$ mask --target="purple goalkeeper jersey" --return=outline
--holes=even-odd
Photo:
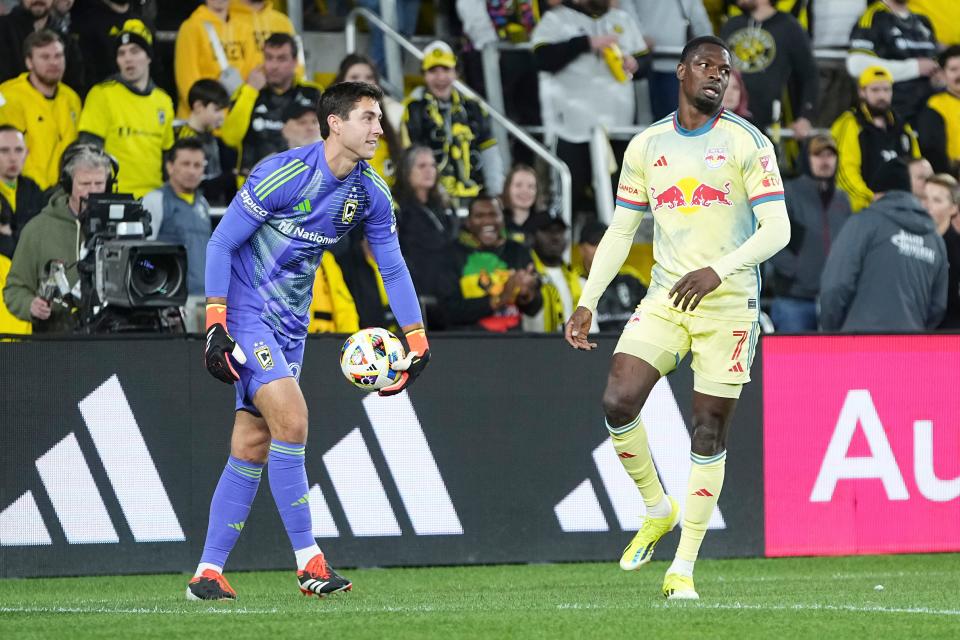
[[[254,314],[279,333],[295,340],[306,337],[314,279],[323,251],[361,223],[377,262],[392,308],[400,326],[421,322],[420,309],[409,274],[400,252],[390,193],[385,181],[363,160],[342,180],[335,178],[327,165],[322,142],[273,155],[257,165],[230,205],[208,244],[205,284],[207,297],[226,297],[229,316]]]

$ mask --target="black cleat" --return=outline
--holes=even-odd
[[[223,575],[211,569],[206,569],[200,575],[190,580],[186,592],[186,599],[197,601],[208,600],[212,601],[227,600],[237,600],[237,594],[227,581]]]
[[[337,574],[326,562],[324,555],[320,553],[313,557],[308,563],[305,569],[297,573],[301,592],[306,596],[315,595],[322,598],[330,594],[352,590],[352,582]]]

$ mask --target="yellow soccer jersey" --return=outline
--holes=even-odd
[[[754,234],[765,213],[785,217],[784,192],[774,150],[769,140],[755,127],[733,113],[722,111],[697,130],[684,130],[673,115],[654,124],[633,139],[625,153],[616,202],[618,206],[637,212],[637,226],[645,212],[651,211],[655,220],[653,269],[650,286],[644,301],[670,305],[669,291],[684,274],[708,266],[713,267],[722,279],[721,285],[705,297],[692,313],[699,316],[729,319],[757,319],[759,305],[760,277],[758,264],[743,268],[737,261],[730,263],[728,256]]]
[[[77,138],[81,106],[80,98],[71,88],[61,83],[52,99],[41,94],[29,81],[27,72],[0,85],[0,125],[9,124],[24,132],[28,153],[22,174],[34,180],[43,191],[59,180],[59,162],[64,149]]]
[[[118,175],[118,192],[131,193],[138,198],[162,185],[162,154],[174,144],[173,123],[174,110],[171,98],[163,90],[151,85],[145,94],[136,93],[122,83],[111,79],[96,85],[89,92],[79,121],[79,130],[104,139],[104,149],[118,161],[120,168]]]

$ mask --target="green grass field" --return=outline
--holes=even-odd
[[[758,560],[708,560],[698,563],[696,578],[700,602],[666,602],[658,593],[666,563],[657,561],[634,573],[621,572],[615,561],[603,564],[579,564],[362,570],[344,571],[355,583],[354,592],[321,601],[300,596],[291,572],[234,573],[228,576],[241,599],[233,603],[204,604],[184,601],[185,575],[11,580],[0,580],[0,638],[230,638],[414,638],[437,637],[589,638],[816,638],[820,640],[908,638],[960,638],[960,554],[837,558]]]

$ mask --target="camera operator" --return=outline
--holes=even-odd
[[[75,290],[79,277],[77,266],[85,241],[80,218],[86,208],[88,195],[106,191],[114,173],[111,159],[101,151],[89,145],[77,145],[64,152],[60,185],[47,206],[23,228],[3,292],[5,304],[13,314],[23,320],[32,321],[35,333],[71,332],[76,326],[70,302],[62,299],[71,297],[53,287],[43,286],[57,270],[55,266],[58,261],[63,264],[67,282],[71,290]],[[41,288],[46,297],[40,297]]]

